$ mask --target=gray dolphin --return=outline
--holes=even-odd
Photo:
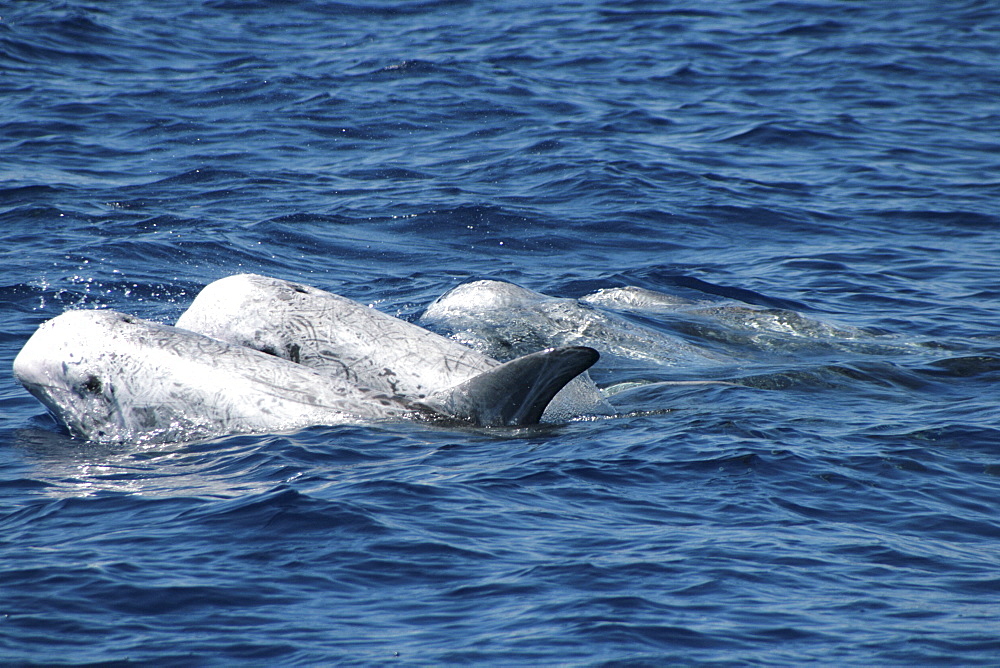
[[[238,345],[250,347],[308,367],[343,381],[416,402],[461,384],[500,366],[501,362],[450,339],[341,296],[298,283],[252,274],[241,274],[220,279],[204,287],[184,314],[176,321],[176,326]],[[570,381],[555,397],[544,412],[544,421],[561,421],[584,414],[610,414],[614,411],[586,373]]]
[[[420,323],[450,334],[458,341],[501,359],[507,359],[556,345],[582,345],[595,348],[603,355],[620,360],[633,360],[660,365],[700,365],[720,361],[721,355],[630,321],[620,315],[602,310],[576,299],[554,298],[504,281],[478,280],[454,287],[429,305],[420,319]]]

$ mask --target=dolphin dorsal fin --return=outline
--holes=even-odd
[[[594,364],[599,359],[599,353],[590,347],[563,347],[548,349],[520,357],[476,376],[454,387],[435,393],[423,403],[435,412],[469,421],[478,426],[518,426],[538,423],[547,405],[558,392],[571,380]]]

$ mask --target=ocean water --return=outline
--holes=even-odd
[[[0,662],[5,664],[308,665],[322,664],[685,665],[998,665],[1000,650],[1000,9],[985,0],[939,3],[610,1],[240,2],[221,0],[107,3],[45,0],[0,6],[0,368]],[[38,324],[70,308],[111,308],[171,323],[207,282],[244,271],[307,282],[414,322],[445,291],[477,278],[508,281],[568,303],[597,291],[632,286],[688,300],[687,308],[606,311],[651,339],[646,358],[606,355],[592,373],[599,383],[713,379],[734,385],[644,385],[613,396],[618,416],[521,430],[464,430],[409,423],[330,427],[157,446],[97,445],[71,438],[9,374],[11,361]],[[624,329],[594,335],[612,349]]]

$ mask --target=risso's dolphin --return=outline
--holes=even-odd
[[[478,280],[456,286],[429,305],[420,319],[420,323],[447,333],[459,342],[501,359],[507,359],[556,345],[583,345],[597,349],[601,354],[621,360],[634,360],[661,365],[695,365],[716,362],[722,357],[708,350],[693,346],[680,339],[634,323],[619,315],[601,310],[575,299],[555,298],[503,281]]]
[[[616,366],[632,361],[651,366],[715,367],[732,364],[749,354],[831,348],[878,354],[889,349],[862,329],[846,326],[832,326],[790,310],[761,307],[733,301],[713,302],[692,300],[634,286],[602,289],[578,299],[555,298],[503,281],[479,280],[456,286],[428,306],[419,323],[502,360],[553,346],[578,345],[593,347]],[[671,331],[707,344],[693,345]],[[643,320],[659,323],[662,327],[643,325]]]
[[[537,423],[547,403],[569,381],[594,363],[599,356],[592,348],[572,347],[548,350],[510,362],[418,398],[403,395],[310,368],[248,348],[175,327],[154,323],[110,310],[71,310],[41,325],[14,360],[14,376],[76,435],[92,440],[161,442],[193,440],[234,433],[289,431],[311,425],[422,417],[453,419],[481,426],[519,425]]]
[[[501,366],[499,361],[445,337],[346,298],[310,286],[252,274],[241,274],[220,279],[203,288],[185,313],[177,320],[176,326],[238,345],[253,348],[314,369],[348,384],[359,385],[416,403]],[[568,383],[554,398],[544,413],[545,421],[561,421],[583,414],[611,414],[613,410],[586,373]]]

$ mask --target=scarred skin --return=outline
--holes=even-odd
[[[333,424],[356,421],[364,417],[404,416],[409,409],[387,395],[344,383],[333,383],[315,371],[256,351],[112,311],[71,310],[41,325],[14,361],[14,372],[19,381],[76,435],[99,441],[180,441],[231,433],[287,431],[313,424]]]
[[[448,338],[343,297],[319,289],[287,281],[251,274],[240,274],[221,279],[205,287],[176,323],[179,327],[276,355],[366,388],[419,401],[499,366],[501,362]],[[561,421],[585,413],[611,413],[611,408],[586,374],[570,382],[550,403],[542,420]]]
[[[71,310],[41,325],[14,360],[14,376],[76,436],[103,442],[154,442],[187,441],[229,434],[289,431],[309,426],[405,419],[443,419],[481,427],[535,425],[555,394],[597,360],[598,352],[584,346],[544,350],[469,376],[454,385],[415,395],[402,394],[390,368],[383,375],[351,372],[330,373],[253,349],[180,328],[146,321],[111,310]],[[340,363],[345,370],[357,365],[359,359],[347,358]],[[302,341],[296,345],[308,352],[310,344]],[[462,367],[460,358],[451,368]],[[396,340],[381,341],[391,347]],[[346,337],[356,336],[349,328]]]

